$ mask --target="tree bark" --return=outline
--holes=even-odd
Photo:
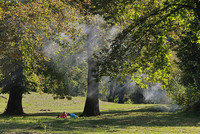
[[[100,115],[99,106],[99,83],[96,77],[95,76],[98,70],[96,69],[96,65],[94,61],[91,58],[88,62],[88,89],[86,101],[83,113],[79,116],[95,116]]]
[[[9,92],[9,99],[7,105],[7,106],[4,113],[2,114],[11,115],[20,115],[24,114],[22,104],[22,99],[23,89],[22,85],[23,81],[23,68],[21,67],[19,67],[19,69],[15,71],[12,75],[15,79],[13,81],[12,86]]]
[[[99,81],[97,77],[97,76],[99,72],[97,65],[92,56],[93,53],[95,49],[98,45],[94,40],[97,40],[98,38],[97,33],[95,33],[95,31],[97,32],[94,26],[88,26],[86,31],[87,37],[86,42],[85,42],[87,46],[87,50],[88,66],[88,79],[87,77],[88,88],[86,100],[85,105],[83,112],[80,116],[95,116],[100,115],[99,106]]]
[[[5,111],[4,114],[9,115],[19,115],[24,114],[22,104],[22,92],[21,94],[20,89],[16,89],[18,88],[14,89],[13,89],[10,91],[8,103]]]

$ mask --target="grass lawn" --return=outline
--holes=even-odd
[[[137,134],[160,134],[165,133],[170,134],[185,133],[192,134],[196,133],[196,134],[200,133],[200,116],[196,116],[191,114],[179,112],[162,112],[158,109],[156,109],[161,107],[167,109],[167,105],[140,104],[119,104],[104,102],[100,101],[100,107],[101,115],[94,117],[86,117],[76,118],[58,119],[56,118],[57,114],[61,114],[63,111],[68,112],[75,113],[79,115],[83,110],[85,101],[85,97],[75,97],[71,100],[61,99],[63,100],[54,100],[52,95],[46,94],[31,93],[23,96],[23,102],[24,112],[27,114],[23,116],[4,116],[0,115],[0,130],[0,134],[8,133],[12,134],[45,133],[61,133],[59,134],[68,133],[81,133],[79,134],[88,133],[111,133],[122,134],[126,133]],[[7,100],[0,97],[0,114],[5,110]],[[9,95],[4,95],[7,97]]]

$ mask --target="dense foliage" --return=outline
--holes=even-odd
[[[133,7],[130,8],[128,3],[125,7],[128,11],[123,14],[124,15],[134,13],[130,11],[132,10],[137,11],[134,16],[129,16],[131,20],[127,19],[130,22],[118,36],[113,42],[110,48],[105,48],[100,54],[100,66],[103,66],[101,71],[102,75],[119,76],[119,74],[124,75],[130,75],[134,76],[133,78],[137,80],[139,85],[142,81],[142,79],[146,80],[155,81],[161,81],[164,85],[168,85],[169,80],[170,76],[170,62],[169,58],[171,49],[177,44],[168,43],[168,38],[170,37],[176,40],[179,36],[179,31],[195,31],[198,36],[199,28],[194,27],[199,24],[199,18],[198,13],[199,11],[197,7],[199,3],[198,1],[189,2],[185,1],[154,1],[148,0],[146,1],[134,1]],[[136,3],[141,3],[136,7],[135,9]],[[114,15],[113,18],[118,19]],[[121,10],[122,12],[127,10]],[[139,11],[139,17],[138,14]]]
[[[69,6],[66,2],[58,1],[51,1],[35,0],[30,2],[25,1],[21,2],[15,1],[1,1],[0,13],[1,15],[0,21],[1,37],[0,43],[1,45],[0,49],[1,53],[1,66],[3,78],[1,84],[3,94],[4,93],[10,93],[10,97],[7,108],[8,113],[12,113],[12,110],[8,110],[10,105],[12,108],[11,102],[15,103],[12,98],[12,94],[20,95],[13,97],[21,100],[21,97],[22,93],[26,92],[30,89],[43,89],[43,80],[42,73],[46,68],[44,64],[48,59],[44,54],[42,50],[44,46],[49,44],[54,41],[54,43],[58,41],[62,33],[69,36],[74,36],[75,29],[69,24],[77,20],[77,15],[76,10]],[[20,106],[21,101],[19,101],[16,105],[20,107],[19,109],[14,112],[20,112],[22,107]]]
[[[135,0],[123,1],[123,0],[104,2],[100,0],[92,3],[96,5],[91,10],[91,12],[103,15],[108,22],[112,24],[114,23],[122,26],[123,30],[112,42],[112,44],[109,48],[105,48],[100,52],[98,57],[99,61],[99,65],[101,69],[100,76],[108,75],[113,78],[120,77],[125,78],[125,76],[132,76],[132,79],[135,80],[140,87],[146,87],[145,81],[162,82],[163,86],[170,88],[173,98],[177,103],[192,106],[199,107],[199,71],[199,54],[200,26],[200,1],[196,0],[186,1],[188,0],[144,0],[146,1]],[[173,60],[178,58],[178,66],[172,65]],[[181,70],[177,72],[173,72],[177,70],[171,67],[176,67]],[[172,57],[173,51],[176,51],[174,57]],[[175,97],[177,95],[180,97]]]

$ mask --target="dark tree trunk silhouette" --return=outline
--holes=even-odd
[[[124,95],[125,91],[124,86],[123,84],[120,84],[120,88],[118,92],[118,95],[119,99],[118,103],[123,104],[124,102]]]
[[[22,104],[22,93],[18,87],[14,88],[16,89],[13,89],[10,91],[8,103],[5,111],[4,114],[11,115],[19,115],[24,114]]]
[[[95,116],[100,115],[99,106],[99,81],[97,77],[99,71],[97,65],[92,56],[94,49],[98,46],[95,42],[94,44],[94,40],[98,39],[98,37],[95,32],[96,31],[94,27],[93,26],[89,26],[86,33],[87,34],[87,38],[86,43],[87,47],[88,69],[88,76],[87,80],[88,86],[87,96],[84,109],[82,114],[79,116]]]
[[[16,70],[16,71],[12,73],[12,77],[14,77],[14,80],[12,82],[9,93],[9,99],[7,105],[7,106],[4,113],[2,114],[11,115],[19,115],[24,114],[22,104],[22,99],[23,89],[22,85],[23,81],[23,69],[22,67],[18,67],[20,68]]]
[[[87,96],[85,104],[84,110],[82,114],[79,116],[95,116],[100,115],[99,106],[99,83],[96,77],[95,76],[97,72],[96,65],[95,63],[91,58],[88,62],[88,89]]]

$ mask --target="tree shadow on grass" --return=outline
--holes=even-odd
[[[113,129],[116,128],[125,129],[131,126],[152,127],[184,127],[197,126],[200,118],[196,116],[190,115],[188,116],[187,114],[183,113],[172,113],[156,111],[155,109],[149,108],[144,108],[140,109],[137,109],[121,111],[117,110],[107,111],[102,111],[100,116],[92,117],[84,117],[76,118],[60,119],[56,118],[57,114],[61,114],[57,112],[52,112],[36,113],[23,115],[21,120],[27,120],[27,118],[31,118],[33,120],[38,120],[38,121],[30,123],[20,123],[13,121],[15,122],[10,121],[4,122],[0,124],[0,129],[2,129],[0,132],[4,132],[5,128],[14,129],[32,130],[43,131],[46,127],[48,131],[59,132],[67,132],[80,131],[80,130],[84,132],[94,131],[95,129],[95,132]],[[4,116],[0,116],[0,118],[4,118],[6,120],[12,117]],[[81,113],[75,113],[79,115]],[[36,117],[37,119],[33,118]]]
[[[40,116],[44,116],[55,117],[56,118],[58,114],[60,115],[63,113],[61,112],[42,112],[40,113],[27,113],[20,115],[8,115],[0,114],[0,118],[5,118],[20,117],[29,117]],[[76,113],[74,114],[78,114],[78,115],[82,113]]]
[[[101,116],[93,117],[83,117],[75,119],[71,119],[66,122],[60,122],[55,120],[50,121],[54,124],[59,123],[57,124],[61,124],[64,123],[68,130],[89,130],[98,129],[98,131],[114,129],[113,128],[125,129],[131,126],[150,127],[193,127],[198,125],[199,121],[199,117],[193,116],[187,116],[187,114],[183,113],[171,113],[156,111],[150,108],[144,109],[131,110],[121,111],[103,111]],[[53,131],[56,128],[52,128]]]

